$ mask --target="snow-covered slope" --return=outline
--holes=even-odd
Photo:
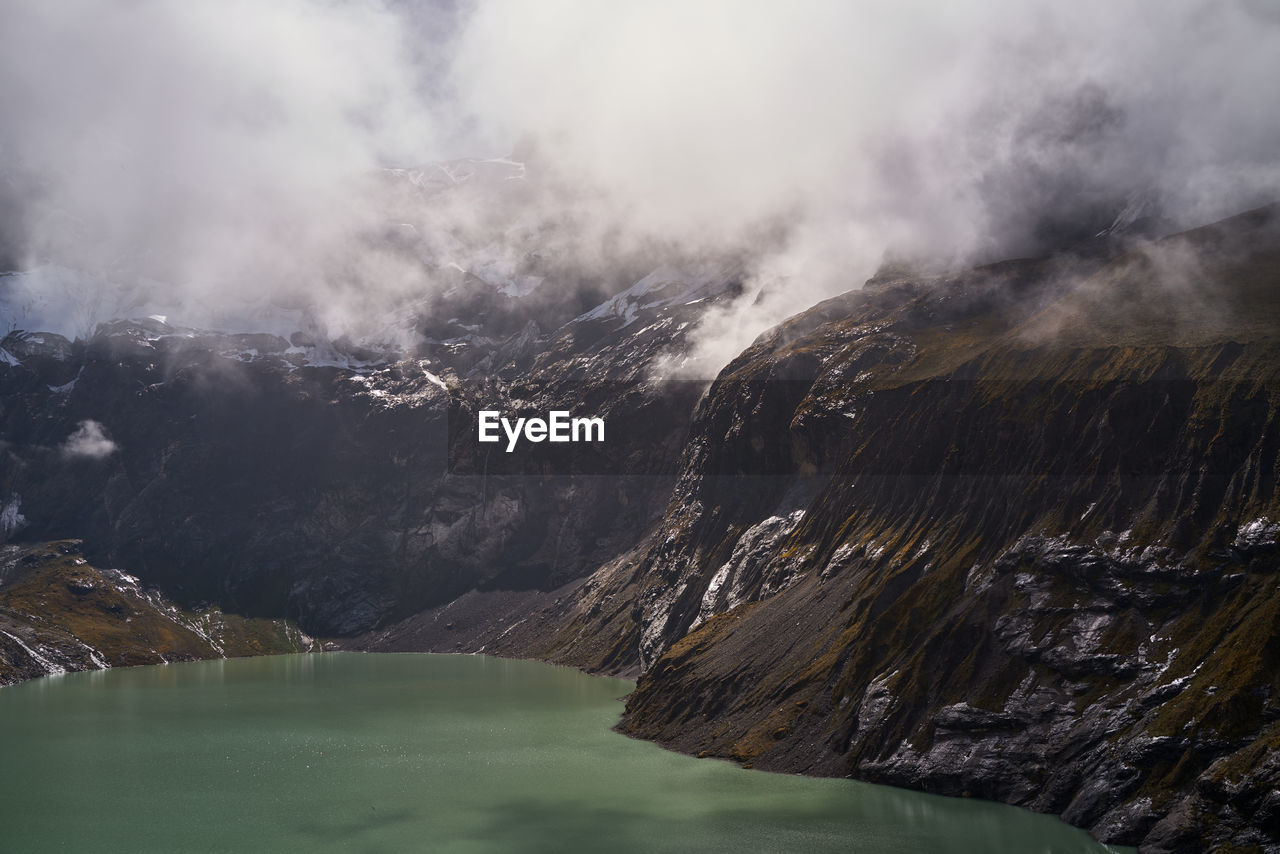
[[[724,264],[705,264],[678,268],[670,265],[662,265],[627,289],[578,317],[578,321],[604,320],[614,318],[619,321],[618,328],[626,327],[635,321],[642,310],[689,304],[723,293],[738,280],[740,272],[736,265]]]

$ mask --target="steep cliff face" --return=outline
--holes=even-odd
[[[636,591],[629,634],[644,672],[621,728],[690,752],[731,757],[760,767],[849,776],[945,793],[979,795],[1058,814],[1109,842],[1142,843],[1146,850],[1193,850],[1211,845],[1275,846],[1280,836],[1276,746],[1280,731],[1280,549],[1280,462],[1280,230],[1271,210],[1158,242],[1083,275],[1067,260],[1007,263],[948,279],[883,281],[799,315],[760,340],[725,369],[698,409],[673,502],[628,579]]]
[[[588,573],[630,545],[662,515],[699,386],[649,381],[653,361],[680,344],[700,311],[733,282],[720,278],[699,290],[677,279],[627,291],[544,334],[533,321],[503,337],[483,328],[443,340],[427,337],[417,353],[388,353],[294,336],[212,334],[175,327],[155,318],[104,324],[87,343],[45,333],[13,333],[0,342],[0,496],[7,514],[3,536],[28,540],[80,537],[90,558],[128,570],[186,603],[214,602],[242,614],[291,617],[316,634],[349,635],[453,599],[471,589],[549,590]],[[558,409],[605,419],[607,442],[565,453],[517,454],[476,442],[476,414],[481,408],[531,416]]]
[[[366,649],[465,650],[540,657],[597,671],[642,674],[621,728],[683,750],[775,768],[987,797],[1059,814],[1108,841],[1139,843],[1150,851],[1278,845],[1280,618],[1280,224],[1271,209],[1135,248],[1011,261],[945,277],[887,274],[780,324],[733,361],[710,387],[653,381],[655,364],[680,347],[710,298],[733,291],[731,276],[703,284],[656,272],[573,320],[515,323],[513,309],[490,293],[493,328],[424,320],[422,346],[412,354],[370,352],[346,343],[198,333],[151,320],[106,325],[88,342],[14,333],[0,345],[0,532],[11,538],[85,537],[88,558],[124,568],[191,606],[212,602],[239,613],[292,618]],[[536,415],[558,408],[604,417],[611,433],[604,447],[510,455],[474,440],[479,409]]]
[[[643,671],[621,729],[688,752],[727,757],[766,768],[866,779],[949,794],[987,797],[1061,815],[1107,841],[1141,844],[1143,850],[1269,849],[1277,844],[1280,639],[1280,495],[1280,234],[1273,211],[1263,211],[1161,241],[1110,261],[1098,256],[1010,262],[946,278],[886,277],[781,324],[728,366],[700,403],[667,513],[639,544],[574,589],[503,603],[502,620],[486,622],[471,599],[420,615],[370,641],[392,648],[455,648],[536,656],[605,672]]]

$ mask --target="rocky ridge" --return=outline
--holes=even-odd
[[[197,610],[181,610],[158,590],[121,571],[94,567],[83,557],[78,541],[59,541],[30,546],[0,546],[0,686],[41,676],[112,667],[318,650],[319,644],[286,621],[245,619],[209,605]]]
[[[1140,845],[1142,850],[1275,849],[1280,838],[1275,751],[1280,730],[1280,587],[1274,531],[1280,444],[1280,361],[1275,286],[1280,236],[1273,210],[1169,239],[1111,262],[1059,295],[1053,268],[1040,261],[1002,265],[941,283],[886,283],[786,323],[727,367],[699,411],[676,497],[644,561],[635,636],[644,673],[622,729],[690,751],[731,757],[770,768],[849,776],[949,794],[971,794],[1056,813],[1105,841]],[[1203,321],[1175,302],[1158,322],[1123,317],[1126,308],[1172,300],[1159,258],[1196,258],[1197,294],[1219,313]],[[757,478],[748,492],[724,476],[735,470]],[[904,292],[893,308],[881,302],[896,287]],[[991,308],[998,294],[1024,294]]]
[[[699,404],[673,495],[663,519],[636,547],[553,599],[512,603],[503,627],[452,628],[458,648],[540,657],[606,672],[642,671],[621,729],[699,756],[726,757],[762,768],[865,779],[947,794],[991,798],[1061,815],[1104,841],[1139,845],[1142,851],[1278,850],[1279,549],[1280,331],[1280,235],[1274,210],[1263,210],[1110,258],[1056,258],[1010,262],[942,278],[886,277],[780,324],[729,365]],[[447,648],[448,635],[429,631],[448,611],[423,614],[372,639],[391,648],[415,632],[430,648]]]
[[[620,293],[599,310],[541,333],[535,318],[504,337],[472,333],[443,340],[427,336],[416,352],[375,351],[348,342],[206,332],[175,327],[157,318],[102,324],[88,341],[18,331],[0,341],[0,425],[4,439],[0,486],[11,521],[5,536],[35,541],[80,536],[91,560],[124,567],[186,604],[209,601],[246,615],[295,618],[308,632],[338,637],[368,630],[477,589],[550,590],[583,576],[634,542],[638,532],[661,517],[699,385],[653,380],[652,365],[688,335],[702,310],[733,287],[731,270],[714,283],[695,283],[690,294],[670,280]],[[528,415],[563,409],[605,418],[610,431],[603,447],[515,459],[475,440],[475,418],[481,408]],[[105,440],[88,454],[73,446],[70,438],[91,422]]]
[[[734,290],[727,272],[705,297],[696,282],[658,277],[576,317],[515,322],[504,301],[486,295],[488,326],[433,320],[415,353],[358,352],[348,343],[194,334],[137,321],[103,328],[87,343],[25,333],[4,339],[0,370],[7,469],[0,473],[7,536],[85,536],[88,547],[186,602],[217,601],[230,610],[289,617],[357,648],[478,651],[534,656],[603,672],[642,674],[621,728],[679,749],[774,769],[888,782],[936,792],[993,798],[1060,815],[1106,841],[1140,844],[1143,850],[1274,850],[1277,844],[1277,564],[1280,367],[1280,238],[1273,209],[1118,252],[1119,243],[936,277],[892,271],[778,325],[732,362],[710,387],[653,382],[653,365],[684,343],[707,301]],[[475,411],[489,407],[521,412],[583,407],[634,433],[602,453],[505,459],[469,441]],[[67,453],[67,436],[93,418],[116,447],[92,458]]]

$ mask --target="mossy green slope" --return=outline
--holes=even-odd
[[[0,685],[59,672],[226,657],[309,651],[318,645],[286,621],[242,617],[213,608],[195,611],[179,609],[155,590],[143,589],[136,580],[120,572],[95,568],[80,553],[78,541],[60,541],[22,546],[5,546],[0,553]]]

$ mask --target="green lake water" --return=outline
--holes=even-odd
[[[631,682],[585,676],[565,668],[478,656],[345,654],[333,653],[128,668],[47,678],[0,689],[0,851],[7,852],[472,852],[810,852],[1038,854],[1110,851],[1055,819],[985,802],[941,798],[871,785],[743,770],[732,763],[686,757],[612,732]]]

